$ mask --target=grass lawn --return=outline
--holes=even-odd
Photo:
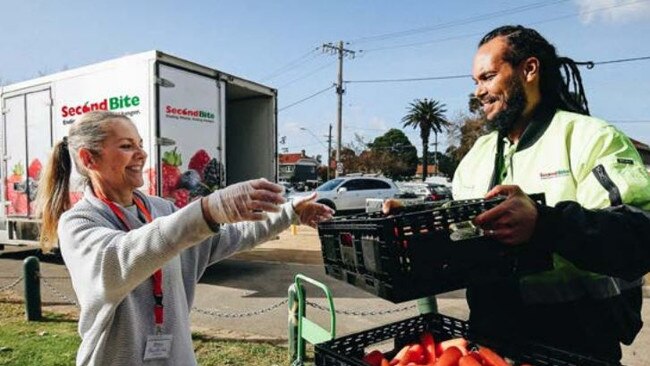
[[[74,365],[76,351],[80,341],[77,331],[77,319],[70,316],[52,313],[43,313],[43,321],[28,323],[25,319],[24,304],[0,299],[0,365],[10,365],[15,366],[26,365]],[[200,333],[193,334],[195,352],[200,365],[218,365],[222,366],[235,365],[289,365],[287,348],[265,343],[253,342],[216,340]]]

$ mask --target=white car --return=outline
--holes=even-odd
[[[336,210],[337,214],[355,211],[360,212],[365,210],[366,206],[366,199],[371,198],[378,198],[382,199],[393,198],[399,191],[398,187],[390,179],[377,177],[360,177],[340,177],[328,181],[316,188],[317,195],[317,202],[322,203]]]

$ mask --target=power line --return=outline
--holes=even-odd
[[[443,42],[447,41],[463,39],[472,37],[483,36],[484,32],[479,33],[463,34],[464,35],[453,36],[431,40],[407,43],[381,47],[372,48],[363,50],[363,52],[368,53],[404,48],[419,46]],[[528,23],[528,26],[536,25],[554,21],[572,18],[577,15],[584,15],[620,7],[627,6],[648,1],[649,0],[637,0],[639,1],[630,2],[614,5],[594,9],[587,11],[576,12],[562,16],[550,18],[535,22]]]
[[[594,65],[600,65],[607,64],[620,63],[637,61],[646,60],[650,60],[650,56],[644,56],[640,57],[628,58],[623,59],[611,60],[607,61],[593,62]]]
[[[379,35],[363,37],[352,40],[350,43],[362,43],[380,41],[392,38],[406,37],[414,34],[430,32],[433,31],[472,23],[514,14],[566,2],[569,0],[556,0],[554,1],[543,1],[535,3],[498,11],[482,14],[462,19],[451,21],[445,23],[402,31],[387,33]]]
[[[261,79],[262,82],[267,81],[276,77],[282,74],[287,71],[294,69],[302,63],[305,63],[311,60],[302,61],[312,55],[316,54],[320,47],[316,47],[308,52],[293,60],[281,67],[272,72],[267,76]]]
[[[284,84],[278,87],[278,89],[281,89],[286,87],[298,81],[302,80],[319,72],[325,69],[330,66],[336,62],[336,60],[334,60],[322,65],[319,67],[303,75]]]
[[[368,49],[363,50],[366,54],[372,52],[390,50],[394,49],[405,48],[424,45],[442,42],[473,37],[480,36],[484,35],[484,32],[479,32],[475,33],[461,35],[446,37],[433,40],[424,41],[402,44],[390,46],[379,47]]]
[[[465,78],[469,78],[472,76],[468,74],[461,75],[453,75],[441,76],[423,77],[413,78],[391,79],[378,79],[356,80],[350,80],[344,82],[346,83],[379,83],[402,82],[424,81],[433,80],[444,80]]]
[[[401,82],[426,81],[435,80],[441,80],[458,79],[472,77],[468,74],[457,75],[436,76],[426,77],[403,78],[393,79],[377,79],[355,80],[344,81],[344,83],[378,83]],[[590,69],[597,65],[601,65],[619,63],[632,62],[646,60],[650,60],[650,56],[643,56],[639,57],[627,58],[620,59],[601,61],[597,61],[575,62],[580,66],[585,66]]]
[[[278,109],[278,112],[280,112],[303,102],[319,95],[335,87],[336,86],[332,85],[313,94],[300,100]]]

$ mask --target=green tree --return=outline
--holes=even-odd
[[[360,166],[358,157],[353,150],[347,147],[342,147],[340,153],[340,161],[343,165],[343,174],[355,173],[360,171]]]
[[[425,98],[424,100],[417,99],[410,103],[409,111],[402,119],[404,127],[411,126],[415,129],[419,129],[423,148],[423,182],[426,178],[426,174],[428,170],[428,144],[431,131],[433,131],[435,136],[435,145],[436,153],[438,145],[437,140],[438,133],[442,132],[443,128],[449,125],[444,115],[446,112],[445,105],[437,101]]]
[[[385,175],[391,179],[400,180],[414,175],[416,171],[418,162],[417,151],[408,138],[400,129],[391,129],[383,135],[378,137],[371,143],[367,144],[370,149],[370,155],[368,160],[374,162],[375,166],[375,171],[380,171]]]
[[[487,132],[485,116],[480,103],[474,94],[469,94],[468,107],[470,114],[465,113],[461,113],[453,119],[448,132],[448,140],[451,145],[446,152],[450,155],[457,165],[472,147],[478,138],[486,134]]]

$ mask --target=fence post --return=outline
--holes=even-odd
[[[40,320],[42,316],[41,307],[40,282],[40,266],[38,258],[34,256],[30,256],[24,260],[23,270],[24,288],[25,303],[26,317],[28,321],[35,321]]]

